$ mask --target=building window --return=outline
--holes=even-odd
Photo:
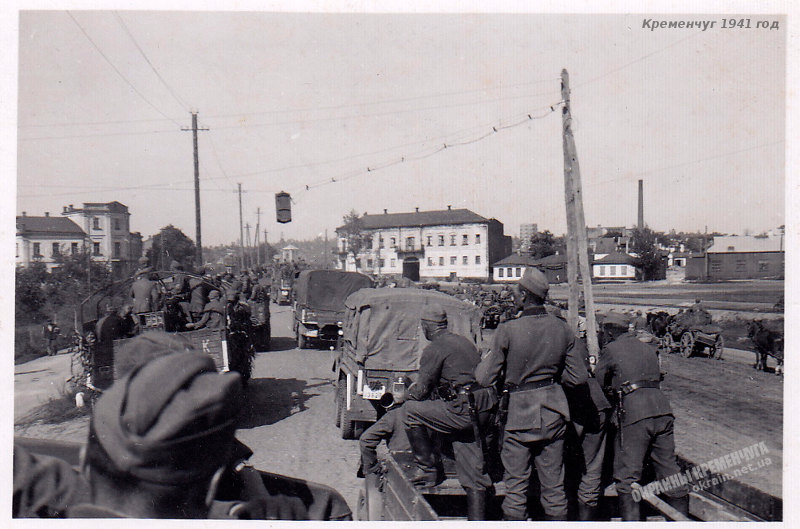
[[[121,243],[119,242],[115,242],[114,245],[114,257],[118,259],[121,255]]]
[[[432,257],[428,257],[427,260],[427,264],[429,267],[433,266],[433,261]]]
[[[468,245],[468,235],[464,234],[463,236],[462,234],[462,245]]]
[[[93,229],[98,230],[100,229],[99,217],[93,217]]]
[[[467,256],[463,256],[462,260],[462,264],[464,265],[468,265],[468,258]]]
[[[735,251],[735,247],[733,246],[728,246],[727,249],[728,252],[733,252]]]
[[[384,268],[385,266],[385,259],[383,258],[379,258],[378,263],[380,268]]]
[[[120,221],[120,219],[118,218],[114,218],[113,221],[114,226],[114,230],[118,231],[121,230]]]
[[[60,253],[60,248],[59,243],[55,242],[53,243],[52,244],[52,251],[51,255],[54,256],[58,256]]]
[[[392,258],[390,261],[391,267],[396,267],[396,259]]]
[[[746,268],[746,263],[745,259],[741,258],[737,258],[735,264],[735,271],[738,272],[744,272]]]
[[[78,243],[74,242],[72,243],[71,244],[71,253],[72,255],[76,255],[78,252]]]
[[[476,255],[475,258],[475,263],[476,265],[480,265],[481,263],[481,259],[480,255]]]
[[[455,234],[451,234],[450,237],[450,244],[451,246],[455,246],[456,244],[456,236]]]
[[[616,266],[610,266],[609,269],[610,269],[609,274],[611,276],[616,276]]]
[[[444,246],[444,235],[438,235],[438,246]]]
[[[450,259],[450,265],[456,265],[457,259],[457,257],[455,256],[451,256]]]
[[[721,261],[717,260],[710,260],[709,266],[711,272],[721,272],[722,266],[722,265]]]
[[[498,268],[498,277],[500,278],[504,277],[504,268],[500,267],[502,268]]]
[[[444,257],[439,257],[439,266],[444,266]]]
[[[98,242],[93,242],[93,255],[98,256],[102,255],[101,254],[100,249],[100,243]]]
[[[627,265],[624,265],[620,266],[620,275],[623,276],[627,276],[628,272],[627,269]]]
[[[521,268],[517,267],[515,270],[515,277],[521,277]]]
[[[381,236],[379,236],[379,248],[384,248],[384,238]]]
[[[476,245],[481,243],[480,236],[480,234],[476,234],[475,237],[475,243]]]
[[[427,246],[430,247],[432,246],[432,236],[427,236]]]
[[[391,248],[395,248],[396,246],[396,239],[395,237],[391,237],[390,240],[390,246]]]
[[[407,237],[406,240],[406,249],[409,250],[413,250],[415,245],[415,238],[413,237]]]
[[[36,242],[34,243],[33,244],[33,256],[36,257],[41,257],[40,248],[40,243]]]
[[[767,261],[758,261],[758,271],[761,272],[768,272],[769,270],[769,262]]]
[[[367,258],[367,268],[370,268],[370,270],[373,266],[373,259],[369,258],[368,260]]]

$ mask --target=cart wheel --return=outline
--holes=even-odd
[[[681,355],[687,358],[691,356],[694,350],[695,344],[695,340],[693,335],[689,332],[685,332],[681,337],[681,341],[680,345]]]
[[[667,332],[663,338],[664,350],[669,353],[675,352],[676,345],[673,337],[671,333]]]
[[[711,350],[712,357],[718,360],[722,359],[723,352],[724,348],[724,339],[721,333],[716,339],[715,343]]]

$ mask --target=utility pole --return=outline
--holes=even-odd
[[[239,214],[240,236],[240,267],[242,271],[244,268],[244,244],[242,206],[242,194],[241,183],[238,183],[239,207]]]
[[[257,210],[257,223],[255,228],[254,243],[255,248],[256,252],[256,263],[259,267],[261,265],[259,239],[260,217],[260,206]]]
[[[197,134],[198,130],[208,131],[208,128],[198,128],[197,121],[197,112],[192,110],[192,128],[181,128],[182,132],[191,130],[193,133],[194,172],[195,215],[196,217],[196,263],[199,268],[203,263],[202,251],[201,228],[201,215],[200,200],[199,177],[198,137]]]
[[[266,266],[268,263],[268,233],[266,229],[263,231],[264,235],[264,262]]]
[[[328,231],[326,227],[325,231],[324,248],[324,260],[325,266],[323,268],[328,269],[329,262],[328,255]],[[380,260],[380,251],[379,249],[378,260]]]
[[[573,255],[577,251],[577,262],[582,278],[586,317],[586,326],[587,346],[590,356],[596,359],[599,353],[599,347],[596,329],[596,319],[588,253],[588,240],[582,198],[580,171],[572,129],[572,122],[570,106],[569,76],[567,70],[562,69],[562,99],[563,103],[562,114],[564,159],[565,163],[564,175],[568,226],[572,225],[572,235],[568,237],[568,244],[570,239],[574,240],[573,247]],[[572,259],[569,255],[568,245],[568,274],[570,282],[570,305],[569,314],[571,318],[575,314],[577,322],[577,299],[575,313],[571,306],[572,298],[577,295],[577,278],[570,275],[569,263]]]
[[[245,225],[246,237],[246,241],[247,255],[246,260],[249,268],[252,264],[252,250],[250,232],[250,227],[249,222]]]

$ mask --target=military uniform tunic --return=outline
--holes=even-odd
[[[475,384],[474,370],[480,359],[478,351],[468,339],[447,331],[442,331],[435,335],[421,355],[417,381],[408,390],[409,399],[404,405],[407,415],[405,423],[407,428],[425,426],[437,432],[448,435],[452,441],[458,478],[463,487],[475,490],[486,490],[491,484],[491,479],[483,468],[483,455],[474,437],[467,394],[460,394],[450,401],[428,399],[434,389],[444,382],[455,388]],[[483,392],[476,395],[477,412],[487,412],[493,404],[488,398],[488,393]]]
[[[614,476],[619,494],[631,494],[631,485],[640,479],[648,451],[658,480],[680,472],[674,453],[674,420],[668,400],[659,387],[642,387],[622,396],[623,413],[619,422],[621,434],[617,436],[616,444]],[[661,378],[657,354],[654,347],[639,340],[632,334],[628,333],[621,336],[606,346],[601,352],[596,371],[598,381],[604,386],[618,391],[623,384],[642,383],[657,384]],[[684,486],[668,490],[665,494],[672,497],[683,497],[689,492]]]
[[[506,472],[505,482],[507,490],[503,506],[504,517],[516,520],[527,518],[527,493],[533,465],[536,469],[541,487],[541,503],[546,515],[553,519],[567,519],[567,500],[564,488],[563,446],[566,424],[570,417],[568,402],[561,385],[576,386],[587,384],[588,373],[584,362],[585,350],[564,321],[549,314],[543,306],[526,306],[518,319],[503,323],[497,329],[493,346],[476,373],[478,384],[495,385],[505,365],[505,385],[519,389],[510,393],[501,456]],[[547,385],[548,379],[556,382]],[[547,384],[537,388],[535,384]]]

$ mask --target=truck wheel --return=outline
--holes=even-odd
[[[341,429],[341,439],[356,439],[356,421],[352,420],[346,418],[346,390],[347,392],[346,383],[341,386],[338,410],[339,408],[339,425]]]
[[[336,403],[337,407],[336,410],[335,425],[337,428],[341,426],[341,418],[343,413],[342,409],[346,406],[346,396],[344,392],[346,391],[346,381],[345,377],[341,377],[338,382],[336,386]]]
[[[297,335],[297,345],[298,349],[305,349],[307,346],[307,341],[306,337],[302,334],[300,332],[298,328]]]

